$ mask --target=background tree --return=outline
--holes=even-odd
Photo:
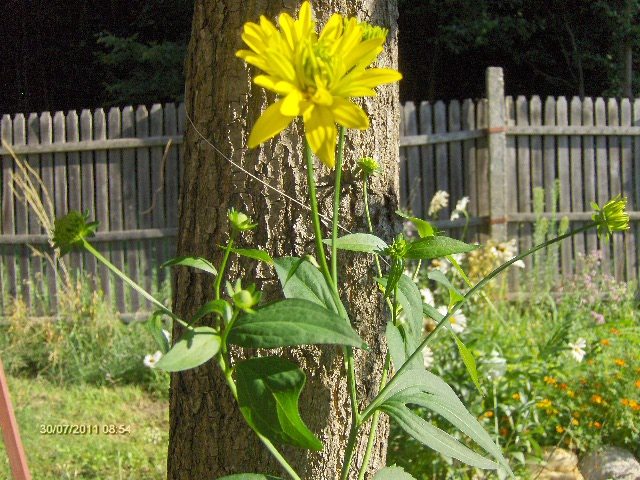
[[[216,246],[224,242],[228,229],[226,213],[231,206],[246,212],[259,222],[259,227],[245,242],[265,249],[275,256],[313,253],[313,238],[308,219],[309,212],[278,193],[273,192],[228,163],[224,156],[230,157],[248,171],[294,198],[305,199],[306,187],[300,124],[296,123],[272,141],[253,151],[245,148],[249,132],[263,109],[275,99],[250,82],[254,72],[234,55],[241,46],[240,32],[245,21],[256,21],[261,14],[273,17],[283,9],[281,2],[200,0],[196,3],[186,63],[186,109],[198,130],[218,149],[219,153],[191,127],[186,130],[184,174],[181,196],[178,255],[199,255],[219,260],[222,252]],[[168,476],[173,480],[216,477],[237,472],[279,470],[242,419],[216,365],[206,365],[197,369],[173,375],[170,402],[170,436]],[[322,452],[309,452],[291,448],[282,449],[303,478],[323,480],[337,477],[347,438],[350,416],[342,356],[338,347],[320,347],[282,352],[296,360],[308,375],[301,401],[302,417],[326,444]],[[371,128],[364,132],[348,132],[341,210],[341,224],[352,231],[364,231],[363,204],[354,164],[362,156],[374,154],[383,167],[371,186],[372,219],[384,238],[392,237],[397,199],[398,106],[397,86],[380,88],[378,96],[361,102],[371,119]],[[357,354],[359,398],[372,398],[382,369],[383,301],[372,301],[367,293],[376,291],[371,260],[353,254],[340,274],[342,289],[341,296],[362,338],[371,346],[371,352]],[[322,25],[335,10],[389,28],[391,32],[379,63],[396,68],[397,5],[393,1],[379,0],[363,2],[318,0],[313,3],[317,19]],[[182,268],[175,275],[174,312],[187,319],[204,303],[213,297],[210,279]],[[231,265],[231,276],[255,278],[268,299],[274,299],[277,281],[272,269],[243,259]],[[333,173],[319,166],[319,197],[322,213],[330,212],[330,189]],[[371,468],[377,468],[385,461],[387,424],[382,422]],[[284,1],[285,10],[297,13],[300,1]],[[355,464],[359,463],[367,440],[363,437]]]

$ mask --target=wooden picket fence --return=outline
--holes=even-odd
[[[39,174],[46,189],[51,194],[56,214],[63,214],[70,210],[81,210],[100,223],[99,232],[93,240],[100,252],[112,261],[114,265],[142,283],[148,289],[156,291],[163,280],[163,272],[153,268],[161,261],[173,255],[178,217],[178,191],[181,173],[181,155],[179,147],[184,129],[184,105],[157,104],[148,109],[144,106],[119,108],[90,110],[63,112],[8,116],[4,115],[0,122],[0,136]],[[35,255],[27,246],[47,247],[47,236],[24,200],[15,196],[11,184],[12,174],[17,170],[13,160],[5,150],[0,150],[2,161],[2,214],[0,220],[0,298],[2,309],[10,298],[20,297],[30,306],[48,313],[56,304],[56,269],[46,258]],[[127,289],[90,255],[72,253],[69,260],[70,270],[96,279],[100,288],[120,312],[135,312],[141,307],[141,300]]]
[[[531,246],[536,215],[533,211],[533,188],[545,188],[545,217],[551,217],[554,184],[559,184],[559,218],[567,217],[575,228],[591,218],[590,201],[602,203],[619,192],[627,196],[634,228],[604,244],[590,231],[561,246],[559,271],[564,275],[572,274],[576,257],[600,248],[604,267],[619,279],[634,280],[638,278],[638,228],[640,197],[640,99],[630,100],[550,97],[546,99],[505,96],[502,69],[488,68],[486,98],[466,101],[405,103],[402,108],[400,148],[400,190],[402,207],[428,219],[429,202],[436,191],[445,189],[450,195],[449,207],[440,212],[435,225],[458,234],[465,220],[449,220],[452,206],[463,196],[470,196],[470,222],[475,238],[518,239],[520,250]],[[4,115],[0,122],[0,136],[40,174],[59,214],[72,209],[87,211],[101,224],[95,241],[101,253],[150,290],[158,289],[164,278],[153,266],[174,255],[181,167],[180,147],[185,122],[184,105],[156,105],[144,107],[61,113]],[[55,269],[43,258],[34,255],[27,245],[46,246],[47,237],[24,201],[14,197],[10,183],[15,164],[5,150],[0,149],[2,208],[0,226],[0,316],[8,299],[18,296],[47,313],[56,303]],[[134,312],[147,306],[90,257],[76,253],[69,258],[72,270],[90,275],[121,312]],[[170,141],[172,145],[164,158],[163,151]]]

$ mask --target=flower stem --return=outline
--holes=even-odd
[[[221,264],[219,268],[218,274],[216,278],[214,286],[215,296],[216,300],[220,299],[221,284],[231,250],[233,247],[234,240],[233,237],[233,233],[231,233],[228,243],[225,249]]]
[[[83,238],[82,243],[83,248],[90,253],[123,281],[164,313],[187,328],[188,326],[190,326],[154,297],[115,266],[91,245],[87,240]]]
[[[580,228],[571,231],[535,246],[523,253],[502,264],[481,280],[475,285],[465,294],[463,299],[455,305],[449,311],[429,334],[425,338],[413,353],[409,356],[404,364],[398,369],[396,373],[386,385],[371,402],[367,408],[362,413],[361,418],[362,422],[366,421],[378,407],[377,402],[380,397],[389,389],[393,387],[404,371],[409,368],[411,361],[415,359],[421,352],[424,347],[429,343],[437,331],[438,331],[448,322],[450,317],[473,295],[484,287],[490,281],[495,277],[514,263],[541,249],[592,228],[597,227],[598,223],[593,222]]]

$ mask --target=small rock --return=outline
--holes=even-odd
[[[605,446],[597,451],[587,454],[581,461],[579,467],[584,476],[585,480],[640,480],[640,464],[633,454],[626,450],[621,448],[609,446]]]
[[[578,458],[573,452],[560,448],[549,447],[544,450],[543,464],[530,464],[529,469],[531,473],[531,478],[535,478],[538,480],[584,480],[578,468]]]

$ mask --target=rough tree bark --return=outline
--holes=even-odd
[[[284,9],[296,17],[300,1],[232,0],[196,0],[190,44],[186,61],[186,110],[198,130],[227,156],[268,183],[307,204],[300,122],[260,149],[248,150],[245,145],[251,128],[263,109],[275,99],[250,83],[256,73],[233,55],[241,46],[240,32],[245,21],[257,21],[261,13],[271,18]],[[309,211],[255,181],[229,163],[201,138],[187,120],[184,148],[184,172],[181,195],[178,255],[198,255],[220,261],[220,246],[227,238],[226,212],[231,206],[248,213],[260,226],[241,241],[246,245],[264,247],[273,257],[314,253]],[[172,376],[170,402],[169,480],[214,479],[227,474],[243,472],[282,473],[241,417],[216,365],[210,364]],[[371,128],[365,132],[348,131],[340,223],[351,231],[365,231],[362,196],[354,165],[361,156],[375,156],[383,170],[372,180],[370,200],[373,220],[382,238],[391,238],[395,224],[393,213],[397,206],[398,177],[397,172],[399,106],[397,85],[380,87],[378,97],[367,99],[361,103],[371,117]],[[281,448],[304,479],[330,480],[338,476],[350,421],[342,357],[339,348],[331,347],[293,349],[283,353],[297,360],[308,376],[301,400],[302,417],[326,445],[322,452],[308,452],[292,448]],[[359,395],[362,400],[373,396],[382,370],[384,321],[382,301],[373,301],[376,289],[371,258],[345,254],[342,258],[341,295],[356,328],[371,347],[371,353],[357,352]],[[312,2],[318,22],[322,25],[335,10],[389,28],[391,33],[378,64],[397,68],[397,2],[385,0],[319,0]],[[183,268],[175,271],[174,309],[186,319],[213,296],[211,277]],[[231,278],[253,278],[269,300],[279,294],[274,270],[245,260],[232,262]],[[321,213],[330,214],[330,197],[334,174],[318,164]],[[378,467],[385,461],[388,424],[383,420],[371,467]],[[366,438],[359,445],[355,463],[360,464]],[[182,332],[176,326],[174,339]]]

